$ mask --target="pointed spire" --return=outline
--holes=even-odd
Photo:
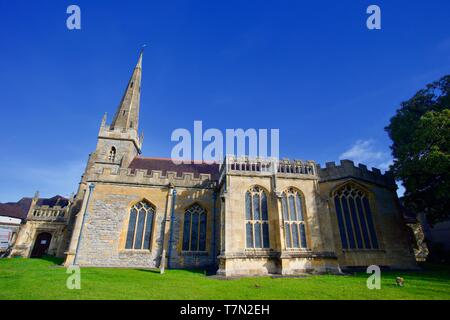
[[[115,115],[111,125],[111,129],[121,128],[122,129],[127,129],[132,128],[137,130],[138,128],[140,101],[141,78],[142,76],[142,66],[143,48],[140,53],[139,58],[134,70],[131,78],[128,83],[127,87]]]
[[[107,114],[106,111],[102,119],[101,126],[102,128],[106,126],[107,116]]]

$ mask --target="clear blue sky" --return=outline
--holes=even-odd
[[[75,190],[89,153],[94,150],[99,127],[104,111],[113,116],[143,43],[149,44],[144,57],[140,128],[145,131],[144,155],[168,157],[174,144],[170,140],[171,132],[178,127],[192,129],[194,120],[202,120],[205,128],[280,128],[280,152],[282,157],[317,160],[320,164],[346,157],[384,168],[390,160],[389,141],[384,129],[400,102],[407,99],[426,84],[450,72],[450,0],[420,1],[223,1],[27,1],[0,1],[0,91],[1,95],[0,156],[0,202],[15,201],[24,196],[31,196],[38,188],[43,196],[66,195]],[[82,30],[70,32],[66,27],[66,7],[71,4],[79,4],[82,14]],[[382,12],[382,31],[371,31],[366,28],[366,7],[371,4],[380,5]]]

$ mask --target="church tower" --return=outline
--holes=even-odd
[[[85,175],[86,177],[93,170],[97,172],[109,167],[114,173],[120,168],[126,168],[135,157],[141,153],[141,148],[143,140],[143,135],[139,136],[138,130],[139,120],[140,98],[142,70],[142,64],[143,52],[141,51],[138,60],[113,119],[110,125],[106,124],[107,119],[106,114],[104,115],[98,135],[98,140],[95,152],[90,155]]]
[[[78,189],[76,197],[70,211],[70,217],[68,225],[68,239],[64,240],[68,242],[68,250],[66,253],[66,266],[76,263],[76,255],[80,233],[82,226],[82,221],[92,190],[92,186],[87,185],[91,174],[101,171],[106,168],[111,169],[111,172],[116,172],[121,168],[127,168],[132,160],[139,154],[140,154],[143,140],[143,135],[139,136],[138,127],[142,70],[142,65],[143,51],[141,51],[137,62],[111,124],[106,124],[107,118],[106,113],[103,117],[98,135],[97,145],[95,151],[89,155],[85,171],[81,179]]]

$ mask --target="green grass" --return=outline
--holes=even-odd
[[[67,270],[58,264],[62,261],[55,259],[15,259],[0,259],[0,299],[450,299],[450,266],[425,265],[421,272],[383,272],[381,290],[368,290],[366,286],[367,274],[362,273],[346,276],[330,275],[310,276],[303,278],[279,278],[263,277],[243,278],[232,280],[220,280],[205,276],[202,271],[168,270],[162,275],[156,270],[101,268],[81,268],[81,290],[70,290],[66,288]],[[405,280],[405,287],[399,287],[394,284],[396,276],[402,276]]]

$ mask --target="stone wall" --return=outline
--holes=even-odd
[[[175,187],[177,191],[173,219],[171,223],[171,212],[167,212],[168,187],[144,186],[132,186],[101,183],[97,183],[90,200],[85,217],[85,221],[82,231],[76,262],[81,265],[89,266],[128,267],[155,268],[159,267],[162,251],[165,223],[170,223],[172,230],[172,241],[167,251],[169,268],[191,268],[208,266],[214,263],[215,258],[211,251],[213,223],[213,217],[212,190],[181,187]],[[155,211],[150,250],[125,250],[125,242],[129,216],[131,206],[144,199],[148,201],[155,206]],[[182,252],[182,237],[184,217],[184,210],[195,202],[204,207],[207,213],[207,242],[206,253]]]
[[[225,238],[220,256],[219,273],[226,276],[245,275],[261,275],[273,273],[286,274],[296,274],[312,270],[323,272],[339,272],[336,259],[333,253],[334,247],[331,234],[325,234],[332,229],[326,225],[329,221],[320,217],[324,214],[322,206],[318,199],[317,176],[313,175],[296,175],[279,173],[275,176],[270,174],[259,174],[244,172],[233,172],[227,174],[223,181],[226,186],[222,186],[222,192],[224,199],[224,206],[222,214],[224,215],[224,226],[223,230]],[[269,226],[269,233],[270,249],[246,249],[245,210],[245,194],[251,187],[256,185],[261,187],[266,191],[268,202]],[[303,196],[305,205],[304,212],[306,229],[307,249],[292,249],[288,251],[285,247],[282,219],[280,210],[279,195],[286,190],[292,187],[300,191]]]
[[[338,258],[339,264],[342,268],[353,267],[361,267],[373,264],[382,266],[386,266],[397,269],[414,269],[417,267],[408,234],[408,228],[401,214],[397,197],[394,189],[390,189],[380,185],[359,180],[349,177],[341,179],[336,179],[325,181],[319,183],[320,193],[322,199],[327,199],[328,214],[330,221],[330,233],[333,235],[335,247],[334,251]],[[341,243],[335,206],[331,196],[332,192],[337,188],[348,182],[356,183],[364,189],[368,191],[370,205],[376,232],[379,244],[379,249],[343,249]]]
[[[163,176],[160,171],[148,171],[121,169],[114,172],[107,168],[90,175],[88,183],[93,183],[95,187],[88,204],[77,255],[77,263],[83,266],[132,267],[147,268],[159,267],[164,243],[169,242],[166,251],[168,268],[192,268],[219,265],[218,273],[228,276],[241,275],[261,275],[275,273],[288,275],[306,272],[338,272],[343,268],[375,264],[397,268],[415,268],[415,264],[405,225],[399,210],[392,177],[375,170],[369,171],[364,166],[356,167],[349,161],[342,161],[340,166],[328,164],[326,169],[318,169],[310,174],[296,174],[281,172],[225,172],[222,176],[220,188],[216,189],[217,183],[208,175],[201,175],[197,178],[188,173],[178,176],[172,171]],[[380,248],[376,250],[342,250],[334,205],[330,197],[333,189],[349,181],[354,181],[369,191]],[[269,249],[246,249],[245,212],[245,192],[255,185],[262,187],[267,192],[269,220]],[[304,197],[307,249],[286,249],[285,245],[279,195],[290,187],[298,189]],[[156,207],[150,250],[125,250],[125,243],[130,207],[144,198]],[[199,204],[207,211],[207,236],[205,252],[184,252],[182,248],[184,211],[195,203]],[[168,210],[169,188],[176,190],[174,211]],[[221,193],[214,203],[214,192]],[[170,224],[169,233],[165,234],[166,224]]]

